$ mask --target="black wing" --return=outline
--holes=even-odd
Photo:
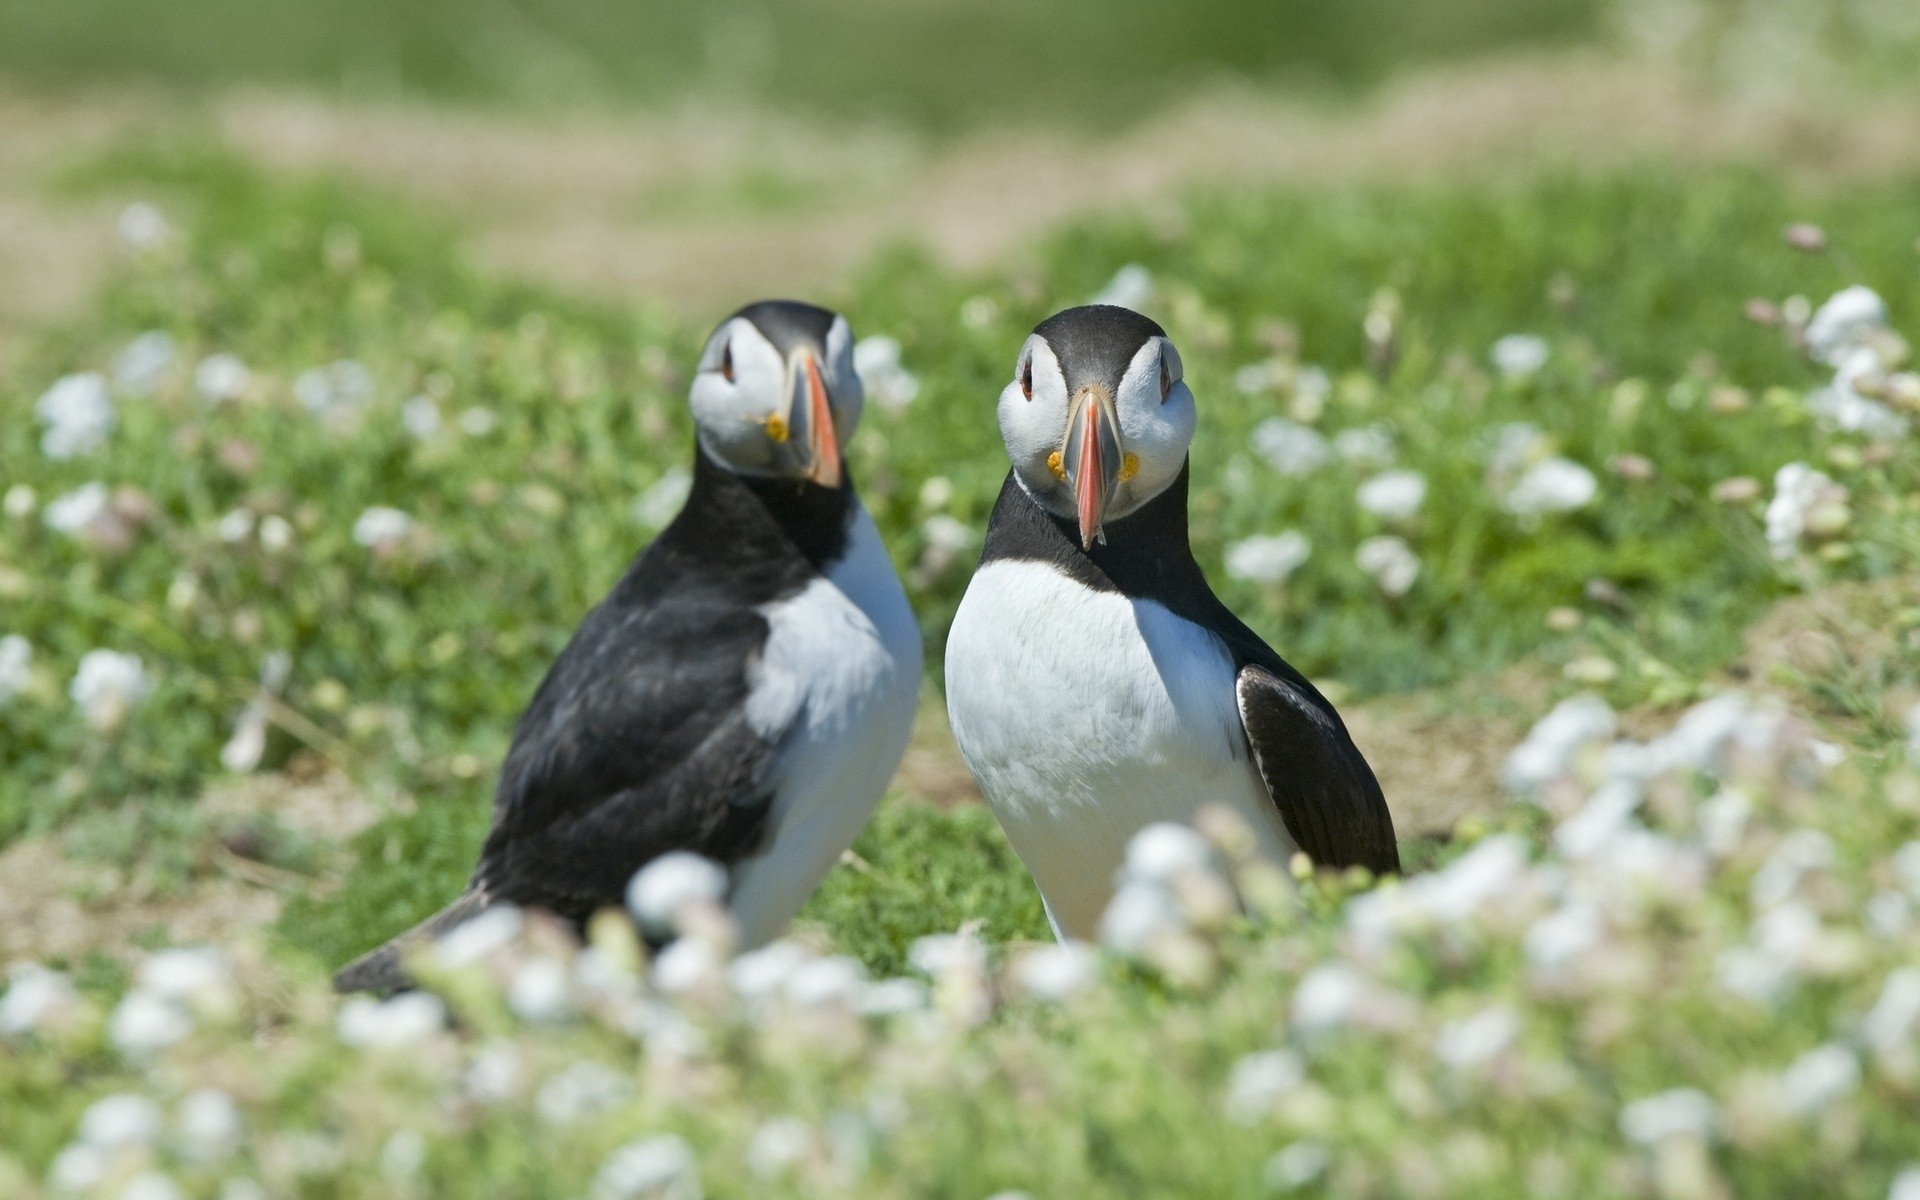
[[[591,613],[549,673],[519,722],[496,792],[494,825],[474,874],[474,885],[494,899],[545,907],[576,920],[620,899],[634,871],[663,852],[685,848],[729,864],[760,849],[773,796],[770,768],[780,739],[764,737],[747,723],[748,672],[768,636],[765,618],[720,587],[680,584],[670,590],[631,588],[632,578]]]
[[[1391,818],[1376,777],[1329,704],[1303,680],[1293,680],[1256,662],[1241,667],[1236,679],[1236,696],[1243,727],[1263,780],[1296,844],[1318,865],[1333,867],[1363,866],[1377,873],[1399,872],[1400,864]]]

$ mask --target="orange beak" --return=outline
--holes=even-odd
[[[1096,540],[1104,540],[1102,529],[1104,515],[1118,486],[1123,460],[1117,416],[1112,410],[1112,400],[1102,390],[1089,387],[1077,394],[1070,410],[1061,457],[1062,468],[1075,496],[1079,532],[1084,550],[1090,550]]]
[[[826,388],[815,357],[810,351],[801,350],[796,357],[790,426],[796,433],[803,431],[807,453],[806,480],[824,487],[837,488],[842,484],[843,474],[841,455]]]

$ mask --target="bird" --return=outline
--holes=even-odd
[[[636,871],[670,851],[692,852],[725,868],[725,902],[746,948],[776,937],[864,826],[902,758],[913,722],[922,668],[921,635],[893,563],[848,474],[843,452],[861,414],[863,395],[846,318],[806,302],[773,300],[751,303],[721,322],[705,344],[689,392],[696,431],[690,489],[682,509],[583,620],[520,716],[496,784],[491,826],[466,889],[445,909],[337,972],[340,992],[406,989],[405,951],[504,903],[547,910],[580,927],[602,907],[618,905]]]
[[[1191,823],[1207,805],[1225,804],[1252,829],[1260,855],[1283,866],[1300,850],[1318,865],[1398,872],[1399,858],[1390,814],[1377,779],[1330,701],[1217,598],[1192,554],[1188,530],[1189,446],[1196,427],[1196,405],[1175,346],[1158,323],[1127,308],[1098,304],[1066,309],[1041,322],[1024,342],[996,410],[1011,467],[991,512],[981,558],[951,624],[944,662],[948,715],[961,755],[1042,895],[1047,916],[1060,939],[1094,940],[1133,834],[1161,822]]]

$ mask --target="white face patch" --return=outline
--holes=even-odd
[[[795,434],[793,414],[797,367],[748,318],[735,316],[724,324],[707,340],[688,396],[702,446],[710,456],[736,473],[798,477],[800,456],[789,440]],[[855,431],[863,409],[863,388],[853,364],[853,338],[845,318],[836,316],[827,334],[818,366],[827,391],[837,443],[843,448]]]

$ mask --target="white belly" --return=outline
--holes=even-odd
[[[972,580],[952,625],[946,661],[948,707],[954,735],[980,787],[1045,898],[1057,931],[1078,938],[1094,938],[1130,836],[1153,821],[1190,822],[1206,804],[1228,804],[1256,830],[1263,854],[1283,863],[1294,847],[1247,751],[1235,701],[1233,663],[1218,638],[1157,604],[1088,589],[1040,562],[998,561],[985,565]]]
[[[862,508],[855,516],[847,553],[826,575],[798,595],[764,608],[771,627],[766,650],[750,682],[748,721],[769,737],[787,730],[774,773],[778,785],[769,823],[771,838],[762,852],[734,866],[729,901],[746,947],[759,945],[780,933],[867,821],[901,761],[915,716],[922,665],[921,637],[900,583],[870,517]]]

